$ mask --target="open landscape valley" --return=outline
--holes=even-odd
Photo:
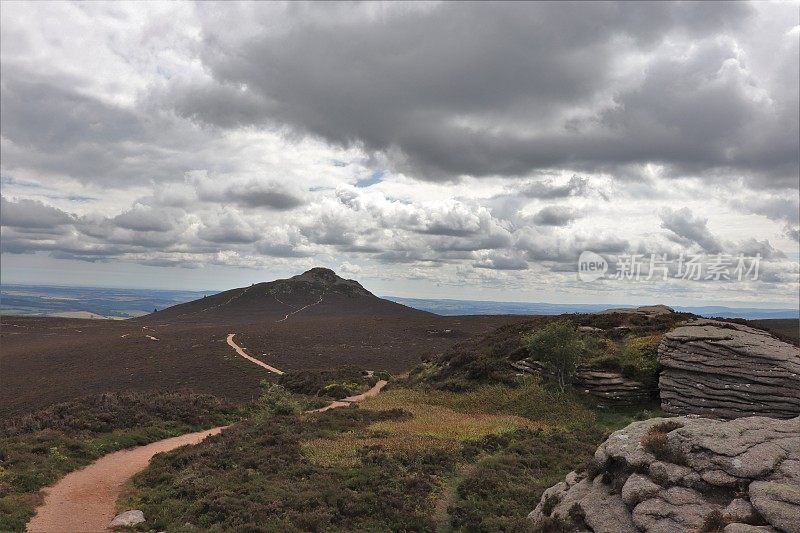
[[[436,316],[377,298],[357,284],[326,269],[313,269],[293,278],[236,289],[126,321],[2,316],[3,369],[2,486],[0,529],[38,531],[99,531],[114,526],[169,531],[554,531],[699,528],[712,520],[736,522],[723,512],[737,493],[693,509],[690,515],[663,513],[653,500],[670,502],[672,491],[634,500],[614,500],[615,522],[598,521],[594,513],[625,481],[594,478],[606,492],[567,491],[551,504],[548,495],[567,473],[579,480],[609,468],[623,479],[642,469],[626,455],[622,472],[595,453],[612,431],[634,432],[631,443],[649,458],[649,485],[702,492],[704,486],[734,487],[744,479],[721,464],[714,480],[702,471],[696,481],[674,481],[654,472],[658,461],[669,460],[684,469],[704,464],[655,447],[656,438],[635,424],[660,428],[668,443],[693,421],[652,418],[673,412],[730,418],[767,415],[788,419],[760,438],[790,464],[798,452],[800,365],[795,321],[761,321],[758,329],[731,322],[710,321],[659,306],[560,316]],[[740,523],[796,531],[787,525],[800,507],[783,488],[777,504],[759,499]],[[722,347],[737,354],[720,375],[674,363],[695,356],[706,365]],[[677,389],[679,375],[730,391],[729,399]],[[796,483],[792,470],[771,470],[751,475],[750,482]],[[762,370],[749,368],[765,358],[771,362]],[[637,509],[646,504],[653,508],[645,517]]]
[[[219,0],[0,0],[0,533],[800,533],[800,0],[407,1]]]

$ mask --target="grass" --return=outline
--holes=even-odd
[[[596,413],[581,402],[579,395],[573,392],[562,394],[536,383],[533,379],[528,379],[521,386],[515,387],[500,384],[484,385],[465,392],[400,388],[389,390],[363,404],[363,408],[374,409],[397,407],[412,409],[421,406],[435,406],[470,415],[488,414],[495,415],[510,415],[517,418],[505,419],[509,426],[513,420],[517,427],[542,427],[565,428],[578,427],[593,424],[597,418]],[[440,414],[448,414],[445,410]]]
[[[525,516],[536,506],[543,491],[548,487],[562,480],[564,475],[575,467],[576,461],[587,460],[606,434],[601,430],[595,428],[575,431],[562,431],[522,430],[497,437],[488,437],[482,442],[477,444],[479,448],[499,450],[481,458],[458,485],[455,501],[448,508],[452,529],[480,532],[509,531],[529,531],[530,525]]]
[[[452,470],[455,463],[455,455],[437,448],[392,446],[367,438],[361,441],[362,446],[350,446],[348,439],[377,422],[408,417],[401,410],[375,411],[346,408],[313,415],[276,416],[244,422],[198,445],[157,456],[149,469],[136,476],[122,506],[142,509],[148,518],[147,527],[175,531],[199,530],[210,531],[368,531],[399,530],[430,531],[433,527],[432,517],[438,485],[438,477]],[[355,456],[341,462],[334,457],[338,452],[350,453],[353,448]]]
[[[591,349],[584,364],[592,368],[613,370],[618,371],[627,377],[638,381],[652,387],[657,386],[658,376],[661,368],[658,362],[657,348],[663,337],[659,334],[641,336],[627,336],[618,343],[607,339],[595,339],[590,343]]]
[[[39,490],[75,470],[110,452],[227,423],[240,417],[242,411],[211,396],[186,393],[142,394],[134,393],[110,393],[86,397],[72,402],[57,405],[34,414],[7,420],[0,427],[0,531],[22,531],[41,499]]]
[[[278,378],[278,383],[293,393],[339,399],[366,391],[380,379],[389,378],[388,374],[384,372],[371,376],[365,372],[353,366],[349,366],[338,369],[332,370],[307,370],[288,372]]]
[[[147,518],[146,529],[181,531],[427,531],[524,531],[527,514],[534,508],[543,490],[589,459],[608,431],[626,425],[633,415],[596,412],[582,402],[581,397],[556,392],[530,381],[519,386],[485,385],[463,393],[395,387],[354,407],[310,414],[276,407],[303,403],[281,387],[266,386],[259,412],[219,435],[196,445],[157,456],[148,469],[135,477],[119,508],[142,508]]]

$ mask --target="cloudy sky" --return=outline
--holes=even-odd
[[[527,301],[760,305],[798,306],[799,75],[800,3],[366,3],[2,3],[2,76],[2,282],[203,289],[228,288],[289,275],[316,265],[327,266],[381,294]],[[578,280],[576,260],[585,249],[610,258],[635,254],[729,256],[761,254],[759,280]]]

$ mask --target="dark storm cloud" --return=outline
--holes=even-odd
[[[15,201],[9,201],[4,197],[0,197],[0,225],[26,229],[40,230],[53,229],[74,222],[74,218],[65,212],[61,210],[38,201],[26,199],[22,199]]]
[[[223,188],[216,188],[201,184],[197,187],[200,200],[218,202],[233,202],[241,206],[255,208],[260,207],[278,210],[291,210],[304,204],[305,200],[301,191],[284,184],[273,181],[265,181],[252,180],[242,183],[235,183]]]
[[[536,233],[532,231],[522,231],[516,242],[516,248],[525,253],[528,260],[535,262],[556,263],[568,266],[572,268],[576,265],[579,255],[585,251],[591,251],[603,255],[611,255],[627,253],[630,249],[631,245],[628,240],[615,236],[604,235],[582,236],[557,236],[553,237]]]
[[[248,244],[256,242],[259,238],[259,236],[253,227],[245,220],[235,212],[231,211],[227,211],[215,220],[205,222],[203,226],[198,230],[198,236],[202,239],[209,242],[223,244]]]
[[[148,231],[163,232],[168,231],[173,228],[172,223],[166,218],[164,213],[159,212],[139,206],[124,212],[112,219],[112,223],[121,228],[137,231]]]
[[[660,214],[662,222],[661,227],[669,231],[668,238],[679,244],[686,246],[696,244],[709,253],[719,253],[723,251],[723,245],[719,240],[707,227],[707,219],[695,216],[690,209],[684,208],[677,210],[666,208]]]
[[[397,166],[422,179],[450,178],[460,175],[523,175],[542,168],[576,167],[595,168],[654,162],[666,165],[672,172],[697,174],[734,171],[750,173],[774,186],[791,186],[798,170],[796,89],[784,79],[757,80],[741,64],[736,43],[727,37],[745,35],[755,16],[751,5],[743,3],[485,3],[388,6],[289,6],[279,15],[258,5],[240,5],[221,15],[217,9],[200,10],[204,18],[202,58],[215,80],[205,87],[173,87],[170,97],[180,114],[223,127],[257,124],[285,124],[342,145],[360,144],[370,150],[388,153]],[[640,84],[620,85],[613,75],[621,62],[647,56]],[[666,38],[678,44],[698,39],[688,58],[659,57],[657,48]],[[240,37],[229,32],[233,20],[247,20]],[[592,104],[605,96],[614,99],[602,109]],[[279,30],[273,25],[276,15],[286,20]],[[574,114],[578,108],[590,109],[589,113]],[[796,56],[796,47],[785,54]]]
[[[583,196],[589,191],[588,179],[577,176],[573,176],[566,184],[557,184],[550,180],[533,181],[526,184],[519,192],[526,197],[544,199],[548,199],[565,198],[571,196]]]
[[[532,219],[535,224],[545,226],[567,226],[581,215],[577,211],[565,206],[548,206],[543,208],[534,215]]]

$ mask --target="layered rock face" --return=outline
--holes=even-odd
[[[535,531],[590,531],[599,533],[713,531],[723,530],[727,533],[762,532],[800,533],[800,417],[786,420],[761,417],[751,417],[725,421],[689,416],[669,418],[657,418],[634,423],[610,436],[596,451],[593,464],[582,473],[572,472],[560,483],[546,490],[536,508],[529,516]]]
[[[603,404],[619,406],[628,406],[642,404],[650,400],[654,393],[653,389],[638,381],[625,377],[621,373],[612,371],[585,369],[581,368],[577,371],[573,382],[574,386],[599,399]]]
[[[727,419],[756,415],[780,418],[790,418],[800,415],[800,349],[777,339],[766,332],[741,325],[708,320],[695,320],[687,325],[677,328],[665,336],[658,349],[659,361],[664,368],[660,376],[659,385],[663,411],[673,414],[692,414]]]
[[[626,377],[618,372],[580,367],[576,372],[573,382],[574,386],[595,397],[604,405],[623,406],[637,405],[648,402],[655,395],[655,390],[638,381]],[[512,367],[517,370],[540,378],[547,375],[547,370],[544,364],[530,358],[510,363]]]

